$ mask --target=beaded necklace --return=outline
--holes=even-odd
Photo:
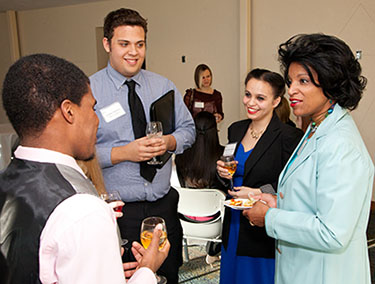
[[[325,114],[324,115],[323,119],[317,122],[310,120],[312,121],[311,124],[311,130],[309,136],[310,137],[315,133],[318,127],[326,117],[328,117],[333,111],[335,104],[332,104]]]

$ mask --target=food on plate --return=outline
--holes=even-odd
[[[248,199],[243,201],[243,205],[242,206],[248,207],[252,207],[254,205],[255,201],[254,199]]]
[[[239,200],[231,199],[229,205],[234,206],[241,206],[242,204],[242,200]]]
[[[255,200],[253,199],[231,199],[229,203],[229,205],[234,206],[235,206],[252,207],[255,202]]]

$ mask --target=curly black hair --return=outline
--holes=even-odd
[[[44,54],[36,54],[23,57],[14,63],[9,69],[4,80],[2,94],[3,105],[7,115],[14,128],[21,140],[24,136],[37,135],[43,131],[57,109],[64,100],[67,99],[80,106],[81,98],[89,91],[89,79],[77,66],[63,59],[52,55]]]
[[[111,12],[105,17],[104,22],[104,27],[103,29],[104,33],[104,37],[108,39],[110,43],[113,36],[114,28],[121,26],[141,26],[144,30],[146,38],[147,30],[147,20],[142,17],[137,11],[125,8],[121,8]]]
[[[357,107],[367,83],[367,79],[361,75],[361,66],[346,43],[337,37],[318,33],[314,34],[302,34],[294,36],[280,45],[278,50],[279,60],[284,77],[287,84],[289,87],[288,72],[290,66],[293,62],[301,64],[308,74],[314,85],[322,88],[323,92],[326,97],[335,101],[342,107],[353,111]],[[319,84],[313,79],[312,70],[316,72]]]

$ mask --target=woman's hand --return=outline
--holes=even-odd
[[[266,214],[270,207],[271,208],[276,208],[277,206],[277,198],[275,195],[264,193],[261,194],[256,197],[259,197],[259,201],[255,203],[253,207],[249,209],[243,211],[243,215],[248,219],[251,226],[257,226],[261,227],[265,226],[265,218]]]
[[[224,162],[220,160],[218,160],[217,163],[217,171],[220,177],[227,179],[232,179],[232,177],[229,172],[228,169],[224,168]],[[233,161],[237,164],[238,164],[238,161]]]
[[[217,123],[221,122],[222,120],[222,115],[218,113],[214,113],[213,115],[215,116],[215,119]]]
[[[266,203],[269,207],[273,208],[277,208],[277,196],[275,195],[270,194],[266,193],[262,193],[264,194],[261,194],[260,199]]]
[[[265,216],[270,207],[264,203],[260,201],[257,201],[251,209],[244,210],[242,214],[248,219],[251,226],[253,226],[264,227],[265,223]]]
[[[228,190],[228,193],[234,198],[247,198],[251,197],[254,199],[258,199],[260,198],[261,190],[258,188],[254,188],[243,186],[239,186],[241,187],[234,187],[234,190]]]

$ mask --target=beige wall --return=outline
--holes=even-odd
[[[214,87],[223,92],[225,119],[220,126],[220,136],[222,143],[226,143],[226,128],[232,122],[244,116],[240,102],[243,91],[243,81],[247,68],[244,62],[247,58],[245,44],[250,41],[251,45],[251,66],[279,70],[276,53],[278,45],[297,33],[323,32],[336,35],[348,42],[353,50],[361,49],[364,53],[361,62],[364,74],[369,80],[367,89],[359,108],[353,114],[373,159],[375,151],[375,137],[373,126],[375,112],[374,97],[375,67],[373,63],[375,54],[375,2],[371,0],[360,1],[356,0],[324,0],[308,1],[286,0],[252,0],[251,13],[251,40],[247,36],[247,10],[246,3],[251,0],[191,0],[187,1],[175,0],[152,1],[148,0],[129,0],[125,1],[107,1],[88,4],[18,12],[20,34],[21,54],[25,55],[37,52],[47,52],[63,57],[74,62],[90,76],[97,69],[95,29],[101,26],[105,15],[110,11],[124,6],[136,9],[149,20],[147,68],[164,75],[173,80],[181,92],[193,85],[193,70],[197,64],[204,62],[212,68],[214,77]],[[1,51],[0,58],[0,81],[10,63],[6,48],[6,37],[1,37],[0,42]],[[0,12],[0,32],[6,31],[5,15]],[[186,64],[181,63],[181,55],[186,55]],[[0,108],[0,122],[5,119]]]
[[[358,108],[352,114],[357,124],[371,156],[374,162],[375,148],[375,133],[374,129],[375,115],[375,24],[375,1],[371,0],[358,1],[354,0],[324,0],[306,1],[286,0],[282,1],[276,0],[252,0],[252,42],[251,49],[252,67],[264,67],[279,71],[279,65],[277,61],[277,46],[295,34],[321,32],[338,36],[349,44],[353,51],[362,50],[363,56],[360,62],[363,69],[363,75],[368,78],[367,88]]]
[[[110,11],[124,6],[138,10],[144,17],[148,18],[149,26],[146,61],[147,69],[154,71],[167,77],[174,82],[182,94],[186,89],[194,86],[193,73],[196,66],[200,63],[206,63],[212,68],[214,80],[212,86],[222,92],[224,96],[224,105],[225,119],[220,125],[220,136],[222,143],[226,143],[226,128],[232,122],[239,119],[239,100],[240,92],[239,65],[240,50],[239,43],[239,27],[240,1],[212,0],[197,0],[183,1],[167,0],[155,2],[146,0],[123,1],[110,1],[63,7],[18,12],[21,49],[22,55],[40,52],[52,53],[72,61],[90,75],[97,71],[97,65],[95,28],[102,26],[105,15]],[[182,63],[181,58],[184,54],[187,63]]]

